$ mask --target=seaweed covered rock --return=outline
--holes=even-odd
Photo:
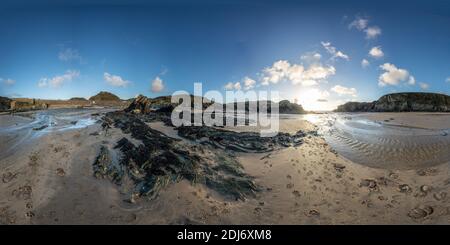
[[[97,178],[107,178],[113,182],[117,184],[119,184],[122,178],[124,173],[121,167],[113,162],[109,151],[105,146],[101,146],[99,154],[96,159],[93,165],[94,176]]]
[[[293,135],[286,133],[279,133],[275,136],[271,137],[262,137],[256,132],[237,132],[215,128],[204,126],[182,126],[177,128],[176,129],[179,136],[192,140],[196,140],[203,144],[209,144],[217,148],[243,152],[253,152],[258,153],[267,152],[282,147],[297,146],[303,143],[303,139],[306,135],[304,132],[300,131]]]
[[[134,194],[151,198],[155,198],[161,189],[167,185],[184,179],[194,183],[201,183],[226,197],[234,199],[241,199],[254,195],[258,188],[253,182],[252,178],[244,173],[241,166],[234,157],[224,152],[189,144],[169,137],[147,126],[137,115],[124,112],[112,112],[106,114],[104,119],[120,129],[125,133],[130,133],[131,137],[142,142],[138,145],[133,144],[129,139],[123,138],[117,142],[115,149],[119,150],[121,156],[117,164],[124,174],[118,174],[114,161],[110,161],[108,157],[103,157],[106,151],[102,150],[94,165],[95,175],[106,176],[117,184],[121,184],[125,174],[132,180],[135,186]]]

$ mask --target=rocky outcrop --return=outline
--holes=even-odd
[[[5,111],[10,109],[11,99],[10,99],[6,97],[1,97],[0,95],[0,111]]]
[[[155,111],[160,112],[162,111],[167,112],[171,112],[179,103],[171,103],[171,96],[163,96],[155,98],[148,98],[142,95],[140,95],[133,100],[125,111],[129,112],[132,111],[137,113],[148,114]],[[279,113],[286,114],[301,114],[306,113],[302,106],[294,103],[290,103],[287,99],[279,102]],[[243,108],[247,112],[249,109],[249,102],[234,102],[234,108]],[[203,98],[203,102],[202,106],[204,110],[205,109],[212,104],[209,100]],[[266,102],[268,111],[270,114],[271,104],[270,106],[271,101],[258,101],[257,103],[260,104]],[[193,104],[194,98],[191,94],[191,101]],[[223,110],[226,111],[226,105],[223,105]]]
[[[381,97],[376,101],[372,102],[349,102],[340,106],[334,111],[341,112],[405,112],[409,111],[430,112],[450,112],[450,96],[444,94],[430,93],[396,93],[392,94],[388,94]]]
[[[171,103],[171,97],[169,96],[165,96],[159,97],[152,99],[142,95],[139,95],[139,96],[135,98],[125,110],[127,112],[131,112],[143,114],[148,114],[151,112],[160,111],[158,112],[164,111],[171,112],[176,105]]]

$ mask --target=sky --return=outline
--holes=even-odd
[[[109,91],[124,99],[132,98],[139,94],[151,97],[171,94],[178,90],[194,91],[194,83],[201,82],[204,90],[235,91],[278,91],[281,98],[302,104],[307,110],[330,110],[347,101],[372,101],[387,93],[423,91],[450,94],[450,1],[309,1],[137,1],[100,1],[38,1],[8,0],[0,2],[0,96],[63,99],[74,97],[89,97],[101,91]]]

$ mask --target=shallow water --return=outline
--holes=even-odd
[[[102,112],[111,111],[111,109],[90,109],[66,108],[64,109],[52,109],[12,115],[2,115],[0,120],[7,122],[0,127],[0,137],[2,137],[2,141],[0,145],[0,159],[6,157],[19,147],[26,143],[30,143],[32,140],[49,133],[85,128],[96,123],[98,116],[92,116],[92,114]],[[47,126],[45,128],[38,130],[34,130],[44,126]]]
[[[450,123],[450,114],[423,115],[432,124],[434,119],[435,121],[439,115],[439,121],[443,117],[447,117],[446,123],[441,126],[440,129],[414,126],[414,121],[418,114],[402,114],[402,123],[398,123],[395,119],[395,115],[389,120],[384,121],[370,120],[367,113],[347,113],[343,114],[339,113],[329,113],[331,114],[305,115],[299,117],[320,126],[320,132],[326,140],[339,154],[352,161],[364,165],[377,168],[398,169],[409,169],[424,168],[450,162],[450,129],[448,126]],[[413,120],[408,122],[408,116]]]

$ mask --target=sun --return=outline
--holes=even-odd
[[[312,89],[303,89],[297,93],[296,94],[295,100],[298,104],[302,105],[305,110],[314,111],[323,111],[332,110],[332,106],[328,101],[329,93],[326,91],[319,91],[321,90],[314,88],[310,88]]]

